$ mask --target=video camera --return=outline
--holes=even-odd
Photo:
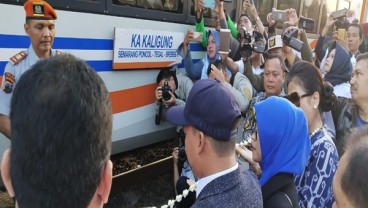
[[[346,19],[338,19],[335,23],[336,30],[337,29],[343,29],[347,30],[350,24]]]
[[[341,19],[339,18],[346,17],[347,15],[348,9],[344,8],[344,9],[339,10],[332,12],[331,11],[331,15],[335,21],[336,18],[337,19]]]
[[[179,149],[178,156],[181,161],[184,162],[187,160],[185,149],[185,134],[183,130],[184,129],[180,129],[179,133],[178,131],[179,145]]]
[[[238,37],[240,43],[241,41],[242,43],[241,38],[244,38],[244,44],[241,45],[240,52],[242,57],[249,57],[252,53],[253,51],[259,53],[264,53],[265,51],[265,45],[262,34],[257,31],[253,31],[253,32],[245,30],[247,29],[243,27],[243,28],[240,29]]]
[[[298,39],[297,40],[298,33],[298,29],[296,28],[294,28],[292,29],[286,33],[285,32],[282,36],[282,40],[285,45],[289,46],[294,49],[298,51],[301,51],[302,45],[303,47],[303,42]]]

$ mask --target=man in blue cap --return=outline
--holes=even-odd
[[[235,152],[235,146],[238,122],[241,114],[236,100],[229,90],[219,82],[214,80],[207,79],[197,81],[190,92],[185,106],[175,106],[170,108],[167,113],[167,120],[172,123],[184,126],[184,130],[186,137],[185,148],[188,160],[191,165],[194,175],[199,178],[196,191],[197,197],[196,201],[193,207],[263,207],[260,187],[255,177],[249,171],[241,172],[236,161]]]

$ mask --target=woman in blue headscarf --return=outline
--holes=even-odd
[[[298,197],[294,181],[294,175],[300,175],[304,169],[310,154],[311,146],[309,137],[307,121],[304,112],[285,99],[277,96],[273,96],[263,101],[255,104],[256,119],[258,127],[252,137],[253,141],[251,147],[254,162],[259,162],[262,172],[260,179],[260,184],[262,188],[264,207],[299,207],[298,202]]]
[[[178,47],[177,52],[184,60],[184,64],[187,76],[193,80],[204,79],[208,78],[207,71],[209,65],[220,59],[218,52],[219,40],[219,32],[209,30],[207,34],[207,41],[208,39],[206,50],[206,56],[201,60],[193,64],[189,45],[190,41],[193,41],[194,35],[193,30],[188,30],[183,43]]]
[[[330,82],[334,88],[335,95],[342,97],[351,98],[350,89],[350,80],[352,75],[352,71],[351,56],[348,51],[343,48],[339,43],[334,41],[329,49],[329,53],[326,59],[324,66],[320,66],[323,67],[326,73],[323,80]]]

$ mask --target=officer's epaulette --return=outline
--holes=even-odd
[[[11,62],[13,62],[14,65],[16,65],[21,62],[24,58],[26,58],[28,54],[24,51],[22,51],[18,53],[10,58]]]

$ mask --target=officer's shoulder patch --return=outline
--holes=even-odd
[[[3,91],[8,94],[12,92],[14,83],[15,83],[15,77],[12,73],[6,72],[5,75],[5,80],[2,87]]]
[[[60,55],[64,53],[58,50],[55,50],[55,54],[58,55]]]
[[[14,64],[12,65],[17,65],[19,63],[25,58],[26,58],[28,54],[24,51],[22,51],[18,53],[10,58],[10,61]]]

